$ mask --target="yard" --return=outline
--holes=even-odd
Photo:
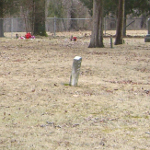
[[[80,37],[74,42],[65,37],[58,37],[54,38],[37,38],[34,40],[24,40],[4,38],[0,38],[0,149],[7,150],[62,150],[93,150],[97,149],[114,150],[150,150],[150,57],[150,43],[145,43],[143,38],[125,38],[125,44],[110,48],[110,38],[104,38],[105,48],[96,48],[91,49],[87,48],[89,43],[89,37]],[[76,56],[82,56],[82,61],[79,81],[77,87],[68,86],[70,78],[73,59]]]

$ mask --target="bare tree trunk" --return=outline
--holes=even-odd
[[[4,37],[3,23],[3,0],[1,0],[0,3],[0,37]]]
[[[126,2],[124,0],[124,12],[123,16],[124,14],[123,25],[123,36],[126,36],[126,25],[127,17],[125,9]]]
[[[104,47],[103,40],[103,0],[94,0],[93,3],[93,25],[91,38],[89,46],[89,48],[102,47]]]
[[[37,35],[46,36],[46,32],[45,21],[46,17],[45,19],[45,0],[37,0],[39,1],[35,0],[34,3],[35,1],[35,10],[34,19],[35,17],[34,24],[34,35]]]
[[[124,4],[125,0],[119,0],[119,4],[118,15],[117,27],[116,36],[115,45],[122,44],[123,44],[123,29],[124,15]]]
[[[34,27],[35,17],[34,13],[35,15],[35,2],[36,1],[32,0],[32,10],[31,23],[32,34],[34,34]]]

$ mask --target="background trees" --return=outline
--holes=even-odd
[[[79,29],[78,28],[78,22],[74,19],[72,18],[81,18],[81,17],[85,18],[87,17],[87,13],[88,11],[89,15],[94,16],[93,11],[93,0],[40,0],[0,0],[0,18],[9,17],[14,16],[19,17],[20,15],[24,17],[24,19],[26,26],[26,32],[31,31],[36,35],[46,35],[45,23],[46,19],[47,16],[51,17],[66,18],[70,18],[70,22],[67,23],[70,24],[70,27],[66,29],[75,30]],[[126,35],[126,18],[130,15],[134,15],[138,16],[141,15],[143,19],[143,21],[141,21],[141,27],[145,26],[144,25],[145,18],[150,14],[150,4],[149,0],[129,0],[131,1],[125,0],[125,4],[124,23],[124,35]],[[103,0],[103,15],[102,17],[109,16],[113,16],[118,17],[118,9],[119,1],[121,0]],[[0,36],[4,36],[3,31],[3,19],[0,19]],[[101,18],[100,14],[97,15],[99,15]]]
[[[93,12],[93,0],[80,0],[88,9],[89,14],[92,16]]]
[[[59,18],[63,18],[65,15],[65,9],[63,3],[64,5],[63,1],[57,0],[53,0],[49,1],[48,5],[49,3],[48,10],[48,16],[50,17],[54,17],[54,16]]]
[[[3,37],[4,36],[3,25],[3,19],[5,15],[6,17],[6,15],[10,17],[14,14],[18,12],[18,8],[17,10],[18,6],[18,1],[16,0],[8,0],[10,1],[6,0],[0,0],[0,37]]]
[[[34,11],[35,7],[34,0],[21,0],[19,1],[20,11],[21,17],[23,16],[24,21],[26,30],[26,32],[32,32],[33,34],[34,28],[34,13],[35,9]]]
[[[45,13],[46,9],[45,5],[46,7],[46,0],[20,0],[19,3],[19,4],[21,11],[22,16],[23,14],[25,25],[26,23],[26,32],[31,32],[35,35],[37,35],[46,36],[46,32],[45,23],[46,18]]]

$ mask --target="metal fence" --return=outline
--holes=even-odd
[[[58,31],[59,32],[63,32],[68,31],[70,32],[75,31],[90,31],[92,26],[92,19],[90,18],[58,18],[55,17],[51,18],[47,18],[46,21],[46,29],[47,33],[50,33],[56,35]],[[29,20],[28,19],[20,18],[4,18],[3,21],[3,29],[5,34],[8,33],[11,37],[15,35],[15,34],[12,33],[21,32],[31,32],[31,25]],[[147,29],[147,19],[139,18],[128,18],[126,21],[127,30],[142,30]],[[116,18],[109,17],[105,17],[104,20],[104,30],[106,34],[107,30],[116,30],[116,26],[117,20]]]

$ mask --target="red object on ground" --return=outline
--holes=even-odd
[[[77,40],[77,37],[74,37],[72,38],[74,42],[75,41]]]
[[[31,34],[29,33],[28,32],[25,36],[26,40],[27,39],[31,38]]]

